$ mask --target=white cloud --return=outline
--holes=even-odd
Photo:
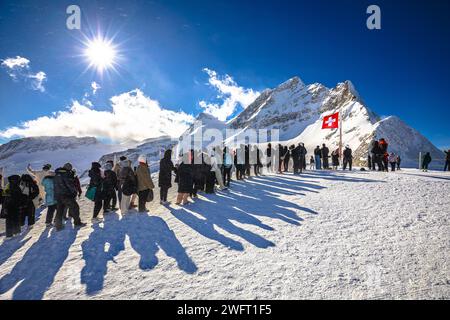
[[[41,71],[34,73],[31,71],[30,64],[30,60],[26,58],[19,56],[14,57],[16,58],[7,58],[2,61],[1,66],[5,68],[9,76],[15,81],[22,81],[29,85],[31,89],[43,92],[45,92],[45,88],[43,84],[47,78],[45,72]]]
[[[0,132],[0,137],[5,138],[39,136],[92,136],[100,138],[107,138],[119,142],[133,139],[138,141],[163,135],[178,137],[185,131],[194,120],[193,116],[185,113],[172,111],[162,108],[158,102],[144,95],[142,91],[137,89],[111,98],[111,111],[100,111],[92,109],[90,103],[74,101],[69,110],[56,112],[51,116],[40,117],[34,120],[27,121],[18,126],[9,128]]]
[[[223,121],[227,120],[232,115],[233,115],[239,105],[244,109],[253,102],[258,97],[260,93],[252,89],[248,89],[238,86],[231,76],[227,75],[223,77],[219,77],[215,71],[204,67],[203,71],[208,74],[209,78],[208,83],[220,93],[217,98],[222,100],[222,104],[207,102],[203,100],[199,102],[200,107],[207,113],[212,115]]]
[[[101,86],[97,83],[94,81],[91,83],[92,93],[94,95],[95,95],[97,91],[97,90],[101,89]]]
[[[25,68],[29,67],[30,60],[27,59],[23,57],[17,56],[15,57],[17,58],[8,58],[2,61],[2,65],[10,69],[21,68]]]

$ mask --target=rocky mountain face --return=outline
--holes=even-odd
[[[167,136],[149,139],[138,143],[134,142],[120,145],[110,145],[104,144],[91,137],[80,138],[72,137],[39,137],[14,140],[0,146],[0,167],[7,167],[7,172],[22,173],[29,162],[35,167],[40,167],[47,162],[57,166],[69,161],[73,162],[76,167],[83,171],[89,168],[91,161],[99,160],[102,164],[108,160],[113,160],[125,155],[136,164],[138,156],[142,154],[147,156],[154,172],[158,167],[162,151],[170,148],[174,148],[174,158],[180,152],[180,148],[184,143],[183,149],[192,148],[200,133],[210,129],[224,136],[226,129],[232,129],[236,132],[244,133],[248,129],[279,129],[279,142],[286,145],[304,143],[310,155],[315,147],[324,143],[332,150],[339,147],[339,129],[322,129],[323,117],[339,111],[342,120],[343,146],[348,145],[353,149],[355,165],[366,165],[369,147],[373,139],[385,138],[389,144],[389,150],[401,156],[405,166],[417,167],[420,152],[431,152],[433,159],[444,159],[444,154],[422,135],[395,116],[382,119],[368,108],[351,82],[345,81],[330,89],[319,83],[305,85],[297,76],[275,88],[263,91],[255,101],[233,119],[226,123],[204,113],[199,114],[188,130],[176,141]],[[218,145],[223,142],[213,135],[203,140],[203,147],[213,144]]]

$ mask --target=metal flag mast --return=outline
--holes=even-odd
[[[343,153],[342,148],[343,150],[342,139],[342,107],[339,111],[339,153],[340,163],[343,164]]]

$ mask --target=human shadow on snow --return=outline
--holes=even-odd
[[[233,250],[243,251],[244,247],[241,242],[225,235],[215,228],[216,227],[241,238],[256,247],[264,249],[275,246],[273,242],[254,232],[245,229],[232,222],[258,227],[270,231],[274,231],[272,227],[262,222],[258,217],[263,217],[280,220],[286,223],[298,226],[303,219],[295,211],[301,211],[311,214],[318,214],[314,211],[278,197],[281,195],[300,196],[305,194],[301,192],[317,192],[309,189],[319,189],[324,188],[307,182],[297,181],[293,182],[289,181],[284,183],[287,188],[283,189],[278,186],[276,187],[269,185],[274,179],[266,178],[252,178],[245,182],[233,181],[231,192],[220,192],[216,194],[204,195],[209,201],[195,200],[195,203],[178,209],[171,209],[171,213],[182,222],[200,234],[212,240],[216,241]]]
[[[150,270],[156,267],[158,263],[157,253],[161,248],[166,254],[166,255],[175,259],[180,269],[189,274],[194,274],[197,270],[196,265],[190,258],[174,233],[162,218],[154,216],[150,216],[144,213],[132,213],[125,215],[121,220],[118,214],[112,213],[105,216],[105,222],[102,224],[95,224],[89,238],[82,243],[83,258],[86,262],[81,272],[81,283],[86,284],[86,293],[91,295],[102,290],[104,285],[104,280],[107,270],[109,260],[116,264],[115,258],[119,253],[125,249],[124,242],[127,234],[132,247],[140,256],[139,267],[143,270]]]
[[[53,282],[56,275],[66,259],[70,248],[76,238],[78,229],[70,229],[63,232],[56,232],[53,230],[45,229],[38,239],[27,251],[19,262],[15,265],[11,271],[0,279],[0,294],[3,294],[15,287],[16,287],[12,295],[12,299],[27,300],[40,300]]]

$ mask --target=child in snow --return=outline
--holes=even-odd
[[[397,157],[392,151],[388,157],[388,160],[391,166],[391,171],[393,171],[394,172],[396,168],[397,162]]]
[[[309,169],[312,170],[314,169],[315,165],[315,161],[313,156],[311,156],[310,159],[310,165]]]

